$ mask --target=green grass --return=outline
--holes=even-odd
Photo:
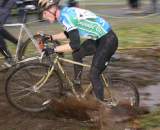
[[[144,116],[139,119],[140,123],[140,127],[141,127],[146,130],[152,130],[154,128],[159,128],[160,130],[160,110],[157,111],[152,113]]]
[[[138,23],[135,27],[135,25],[129,24],[124,26],[116,27],[115,30],[119,38],[120,46],[122,48],[140,47],[146,47],[151,46],[160,45],[160,36],[159,38],[160,30],[160,24],[152,24],[144,23],[143,25],[139,24]]]

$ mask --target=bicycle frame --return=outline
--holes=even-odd
[[[15,59],[16,63],[18,60],[18,52],[20,48],[21,41],[22,37],[22,33],[25,32],[31,40],[34,45],[39,53],[41,53],[41,50],[40,50],[37,42],[34,38],[32,34],[28,28],[27,28],[25,24],[20,23],[17,23],[13,24],[4,24],[4,27],[20,27],[19,36],[18,37],[18,41],[16,50]]]
[[[48,71],[41,79],[41,80],[36,83],[33,87],[35,92],[39,92],[38,91],[47,81],[52,74],[53,70],[54,71],[56,65],[57,67],[57,69],[59,73],[59,70],[62,75],[67,81],[69,87],[71,87],[71,89],[74,95],[78,98],[79,96],[76,91],[74,87],[74,86],[73,82],[72,82],[67,74],[64,69],[60,62],[63,61],[67,63],[73,64],[75,65],[79,65],[85,67],[90,68],[90,65],[81,63],[71,60],[60,57],[57,54],[53,61],[53,63]],[[102,78],[104,82],[105,86],[107,90],[107,94],[112,100],[112,96],[110,95],[112,95],[109,89],[109,85],[108,83],[110,82],[106,81],[106,80],[103,74],[102,73]],[[86,87],[81,96],[82,97],[86,97],[87,94],[92,90],[92,86],[91,83],[87,86],[89,87]]]

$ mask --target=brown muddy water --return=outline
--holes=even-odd
[[[157,85],[153,85],[147,86],[144,88],[139,89],[140,97],[140,102],[141,100],[140,106],[147,107],[149,110],[154,111],[159,107],[160,107],[160,83],[155,84]]]

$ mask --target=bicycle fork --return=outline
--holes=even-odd
[[[52,66],[51,67],[45,75],[36,83],[33,87],[34,92],[39,92],[39,90],[47,81],[52,74],[53,70],[54,72],[55,66],[53,66],[57,63],[57,59],[56,57],[53,63],[52,61]]]
[[[76,91],[74,87],[73,83],[69,78],[67,74],[65,72],[61,64],[59,63],[61,62],[57,62],[58,67],[64,77],[68,82],[69,87],[70,86],[73,93],[78,100],[80,96],[79,95]]]

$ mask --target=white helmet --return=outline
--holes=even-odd
[[[38,3],[39,7],[44,8],[42,9],[46,9],[53,5],[57,6],[59,4],[60,0],[38,0]]]

